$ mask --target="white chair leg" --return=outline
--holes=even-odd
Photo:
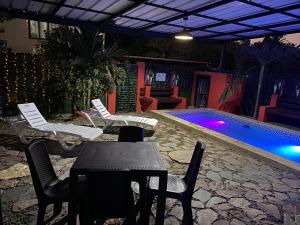
[[[54,134],[58,141],[61,145],[63,149],[69,151],[73,149],[73,148],[81,143],[81,141],[79,141],[79,140],[74,143],[75,144],[70,145],[65,142],[63,138],[63,134],[62,136],[59,132],[54,132]]]
[[[91,124],[96,128],[97,128],[97,126],[91,118],[87,113],[82,111],[82,112],[86,118],[87,119],[88,119]]]
[[[32,140],[32,138],[25,137],[25,136],[22,131],[22,130],[18,124],[21,123],[25,123],[21,121],[17,121],[11,120],[10,123],[12,127],[20,139],[20,141],[24,144],[30,144]]]

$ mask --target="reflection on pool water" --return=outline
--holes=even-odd
[[[300,164],[300,136],[298,133],[275,127],[271,127],[270,125],[259,123],[219,112],[210,110],[194,110],[190,111],[186,111],[168,112],[173,116],[220,133],[248,144],[254,146],[271,153],[295,162]]]

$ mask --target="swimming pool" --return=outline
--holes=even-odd
[[[256,121],[225,113],[214,110],[183,110],[185,111],[166,112],[167,114],[192,123],[227,136],[234,139],[255,147],[272,154],[291,161],[297,164],[300,164],[300,133],[262,123],[256,122]]]

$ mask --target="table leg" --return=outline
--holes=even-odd
[[[165,210],[166,196],[167,184],[167,180],[168,176],[166,171],[159,176],[159,186],[157,204],[157,209],[156,216],[155,225],[163,225],[164,223]]]
[[[69,189],[70,193],[70,197],[68,205],[68,225],[76,225],[76,214],[77,216],[76,209],[76,192],[77,176],[71,175],[70,173]]]
[[[146,198],[147,186],[147,177],[143,177],[139,180],[140,190],[140,200],[139,198],[140,204],[140,217],[139,224],[142,225],[146,225],[145,222],[146,208],[146,204],[147,196]]]

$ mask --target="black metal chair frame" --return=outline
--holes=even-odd
[[[46,221],[48,222],[60,213],[62,209],[62,204],[69,201],[69,179],[59,180],[55,172],[49,157],[46,144],[43,140],[38,140],[31,144],[25,152],[31,174],[34,187],[37,196],[38,202],[38,208],[37,225],[41,225],[45,223],[44,219],[47,206],[54,203],[54,208],[53,215]]]
[[[192,196],[194,192],[195,185],[200,167],[205,147],[203,143],[197,141],[189,166],[185,175],[182,179],[173,175],[168,175],[167,198],[171,198],[179,200],[182,204],[183,209],[184,213],[183,218],[183,223],[181,224],[188,225],[192,225],[193,223],[192,209],[191,204]],[[147,225],[149,223],[149,219],[151,208],[154,198],[157,194],[157,190],[150,187],[148,187],[147,192],[146,221]],[[176,189],[176,182],[171,181],[175,179],[175,180],[180,180],[185,186],[184,190],[176,192],[173,192],[169,189]]]

